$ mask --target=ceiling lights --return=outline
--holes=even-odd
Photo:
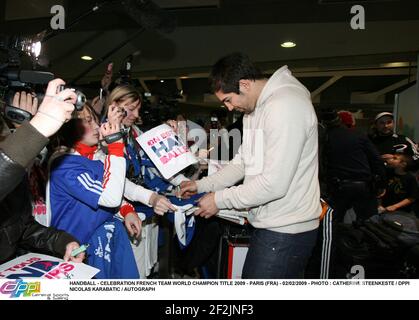
[[[286,48],[292,48],[296,46],[296,43],[289,41],[285,42],[284,41],[281,45],[281,47]]]

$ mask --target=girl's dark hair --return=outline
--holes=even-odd
[[[69,121],[63,125],[61,129],[59,131],[58,136],[60,143],[61,146],[65,146],[69,148],[73,148],[77,142],[81,140],[82,139],[84,134],[83,119],[74,118]]]
[[[239,95],[239,81],[244,79],[253,81],[265,78],[261,71],[254,64],[246,54],[236,52],[226,56],[217,61],[213,67],[209,78],[211,89],[214,92],[222,91],[224,93],[228,93],[233,92]]]
[[[65,146],[69,148],[73,148],[78,141],[82,140],[85,130],[83,124],[83,118],[86,112],[87,111],[93,119],[95,121],[99,124],[99,120],[93,109],[89,104],[85,104],[82,110],[77,112],[77,118],[72,119],[63,125],[57,134],[60,146]]]

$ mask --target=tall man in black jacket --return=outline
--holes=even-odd
[[[323,122],[326,126],[326,137],[324,143],[323,158],[325,170],[325,177],[323,177],[327,186],[327,194],[328,200],[334,210],[334,220],[339,222],[343,220],[345,212],[352,207],[357,215],[357,220],[364,220],[377,213],[377,190],[385,187],[385,166],[376,149],[367,136],[356,131],[343,126],[336,112],[332,112],[323,118]]]

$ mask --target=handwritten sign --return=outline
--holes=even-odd
[[[66,262],[63,260],[52,256],[30,253],[28,253],[4,264],[0,265],[0,279],[12,279],[35,278],[58,279],[92,279],[100,270],[81,263]]]
[[[146,132],[136,139],[140,145],[163,176],[164,178],[168,179],[181,171],[191,165],[197,163],[197,160],[191,152],[183,140],[177,136],[170,126],[163,124]]]

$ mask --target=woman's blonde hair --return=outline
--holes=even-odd
[[[108,109],[111,104],[115,102],[118,103],[128,100],[132,100],[133,102],[139,100],[141,103],[141,95],[139,91],[134,87],[130,85],[121,85],[116,87],[115,87],[109,95],[106,100],[105,106],[106,112],[105,114],[108,114]]]

